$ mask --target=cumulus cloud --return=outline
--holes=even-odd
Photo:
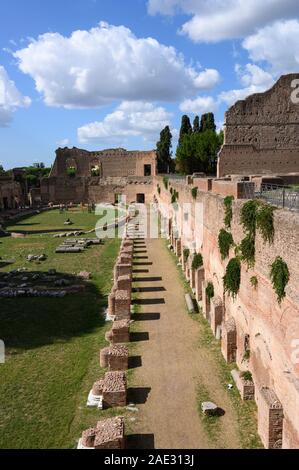
[[[13,113],[20,107],[26,107],[30,105],[31,101],[29,97],[23,96],[16,87],[15,83],[10,79],[4,67],[0,65],[0,127],[4,127],[8,126],[11,121],[13,117]]]
[[[209,112],[215,112],[218,108],[218,102],[213,97],[209,96],[199,96],[194,100],[188,99],[183,101],[180,105],[180,110],[184,113],[191,113],[200,115]]]
[[[163,45],[153,38],[138,38],[127,28],[123,26],[114,26],[101,22],[98,26],[88,31],[74,31],[69,38],[57,33],[46,33],[31,41],[28,46],[14,53],[14,57],[18,60],[19,68],[34,79],[37,89],[44,97],[45,103],[50,106],[62,106],[68,108],[96,107],[110,103],[116,100],[134,101],[138,100],[149,101],[173,101],[186,97],[194,96],[198,91],[212,88],[219,79],[218,71],[212,69],[200,70],[186,64],[183,55],[178,53],[174,48]]]
[[[295,20],[283,21],[279,21],[258,31],[257,33],[250,36],[243,41],[243,46],[248,52],[251,59],[256,62],[265,61],[270,64],[272,72],[277,75],[292,72],[297,72],[299,67],[299,21],[294,19]]]
[[[84,125],[78,129],[78,139],[80,143],[101,142],[111,142],[120,144],[124,144],[129,137],[142,137],[145,141],[153,142],[157,141],[162,128],[170,124],[172,114],[166,111],[164,107],[159,107],[147,102],[132,102],[124,101],[111,113],[106,116],[103,121],[94,122]]]
[[[227,39],[240,38],[244,37],[255,32],[257,28],[260,28],[278,19],[289,19],[298,15],[298,0],[225,0],[148,0],[148,10],[150,14],[155,14],[160,13],[166,15],[172,15],[179,11],[193,16],[192,18],[184,24],[181,29],[182,33],[188,35],[194,42],[216,42]]]
[[[229,106],[233,105],[236,101],[244,99],[251,94],[263,92],[270,88],[274,85],[274,80],[271,74],[255,64],[248,63],[244,66],[236,65],[235,70],[236,73],[242,88],[234,89],[222,92],[215,98],[211,96],[199,96],[194,100],[188,99],[183,101],[180,105],[180,111],[187,113],[200,114],[208,112],[215,112],[219,109],[220,105],[225,104]]]

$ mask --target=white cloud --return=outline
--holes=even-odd
[[[67,138],[65,139],[63,139],[55,143],[59,146],[57,147],[59,147],[63,148],[68,146],[70,144],[70,140]]]
[[[124,101],[110,114],[105,117],[103,121],[90,123],[83,126],[78,129],[78,139],[80,143],[99,142],[112,142],[115,144],[124,144],[129,137],[142,137],[143,139],[154,143],[158,140],[161,129],[170,124],[172,114],[168,112],[162,107],[155,106],[151,103],[145,102],[132,102]]]
[[[27,47],[15,52],[14,56],[18,59],[19,68],[35,80],[36,88],[44,97],[45,103],[50,106],[62,106],[67,108],[82,107],[97,107],[118,100],[134,101],[139,100],[148,101],[171,101],[193,96],[199,91],[212,88],[219,78],[218,72],[212,69],[204,70],[199,70],[186,64],[183,55],[178,53],[173,47],[166,47],[153,38],[143,38],[139,39],[127,28],[123,26],[114,26],[101,22],[98,26],[88,31],[74,31],[70,37],[65,37],[58,33],[46,33],[31,41]]]
[[[20,107],[26,107],[30,105],[31,101],[29,97],[22,96],[22,95],[16,87],[15,83],[10,79],[4,67],[0,65],[0,127],[6,127],[11,121],[13,117],[13,113]]]
[[[183,101],[180,105],[180,111],[187,113],[200,114],[208,112],[215,112],[219,109],[220,105],[224,103],[229,106],[233,105],[236,101],[244,99],[251,94],[263,92],[272,87],[275,82],[271,74],[254,64],[249,63],[243,67],[239,65],[235,65],[235,71],[243,88],[229,90],[221,92],[216,98],[209,96],[199,96],[194,100],[188,99]]]
[[[225,0],[148,0],[148,10],[150,14],[160,13],[166,15],[172,15],[180,10],[183,12],[192,16],[191,20],[187,21],[181,28],[181,33],[188,35],[194,42],[216,42],[227,39],[240,38],[244,37],[255,32],[257,28],[260,28],[278,19],[288,19],[298,15],[298,0]]]
[[[191,113],[200,115],[209,112],[214,112],[217,110],[218,106],[217,100],[210,96],[202,96],[204,97],[199,96],[194,100],[184,100],[180,105],[180,110],[185,113]]]
[[[243,41],[243,46],[248,52],[251,59],[256,62],[265,61],[269,63],[274,74],[278,75],[293,72],[297,72],[299,67],[299,21],[294,19],[295,20],[283,21],[279,21],[258,31],[256,34],[250,36]]]

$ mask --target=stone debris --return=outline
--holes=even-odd
[[[81,271],[78,275],[78,277],[86,281],[91,279],[92,278],[92,274],[89,272],[85,271]]]
[[[203,402],[201,406],[202,410],[203,413],[208,416],[214,416],[218,414],[219,410],[218,406],[212,402]]]
[[[105,368],[109,368],[110,371],[120,371],[128,369],[128,364],[129,352],[128,347],[124,345],[117,344],[106,348],[102,349],[100,353],[100,363],[101,367]]]

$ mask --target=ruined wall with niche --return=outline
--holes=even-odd
[[[224,197],[212,192],[198,191],[197,200],[193,199],[191,192],[193,185],[171,181],[169,185],[179,193],[179,205],[186,203],[191,207],[191,216],[186,222],[189,232],[178,234],[183,249],[187,247],[203,254],[205,282],[212,281],[216,297],[223,300],[224,309],[223,324],[231,318],[235,319],[237,338],[236,360],[240,370],[250,370],[253,376],[258,404],[261,408],[259,423],[262,419],[262,400],[258,401],[262,387],[267,387],[274,391],[282,405],[284,415],[282,444],[283,448],[299,448],[299,415],[293,412],[299,407],[299,354],[297,354],[298,363],[294,362],[294,341],[299,340],[299,214],[277,209],[274,214],[275,236],[273,244],[265,244],[258,233],[256,239],[256,262],[254,268],[249,269],[242,263],[241,285],[239,293],[235,300],[224,293],[223,279],[228,261],[235,256],[234,249],[231,249],[229,258],[223,261],[218,248],[218,237],[220,229],[224,227]],[[270,266],[277,256],[281,256],[287,264],[290,272],[290,280],[286,289],[287,296],[279,306],[270,278]],[[237,200],[233,203],[232,233],[235,243],[239,243],[245,236],[240,221],[240,209],[245,201]],[[164,188],[162,178],[158,177],[154,185],[155,197],[164,213],[171,197],[170,192]],[[195,203],[202,205],[202,229],[196,228],[195,217]],[[257,288],[252,287],[250,280],[253,275],[259,280]],[[168,216],[173,218],[174,211],[168,208]],[[249,360],[245,353],[248,346],[250,350]],[[160,196],[157,190],[157,184],[160,188]]]
[[[292,87],[292,82],[299,79],[299,74],[290,74],[282,77],[268,92],[251,95],[245,100],[239,101],[226,112],[225,119],[225,137],[224,144],[219,154],[218,167],[218,177],[232,174],[285,173],[299,171],[299,103],[291,101],[291,96],[294,91]]]

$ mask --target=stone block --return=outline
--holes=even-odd
[[[120,290],[125,290],[129,292],[131,292],[132,286],[132,281],[130,275],[126,275],[124,276],[119,276],[117,280],[117,289]]]
[[[102,396],[103,394],[103,403],[105,408],[110,407],[119,407],[126,406],[127,402],[127,389],[126,376],[124,372],[114,371],[106,373],[103,383]]]
[[[197,302],[201,301],[203,297],[203,285],[205,273],[203,266],[195,271],[195,293]]]
[[[120,371],[128,369],[128,363],[129,353],[128,348],[124,345],[117,344],[106,348],[102,349],[100,355],[100,364],[102,368],[107,368],[111,371]]]
[[[113,324],[112,328],[106,335],[106,340],[113,344],[125,343],[130,341],[130,321],[128,320],[121,320],[119,321],[115,321]]]
[[[236,369],[235,369],[233,370],[232,370],[231,374],[236,386],[238,389],[241,396],[242,400],[246,401],[249,400],[254,400],[255,394],[255,388],[254,384],[252,380],[245,380],[242,376],[242,372],[241,372]]]
[[[115,293],[115,320],[130,319],[131,317],[131,293],[130,291],[122,290],[117,290]]]
[[[210,322],[210,314],[211,304],[209,299],[206,293],[206,288],[208,284],[208,281],[203,281],[202,286],[202,309],[204,317]]]
[[[124,417],[114,417],[116,418],[111,418],[98,422],[96,428],[91,428],[87,430],[82,433],[81,444],[79,448],[83,449],[116,450],[120,450],[125,448],[125,434]]]

